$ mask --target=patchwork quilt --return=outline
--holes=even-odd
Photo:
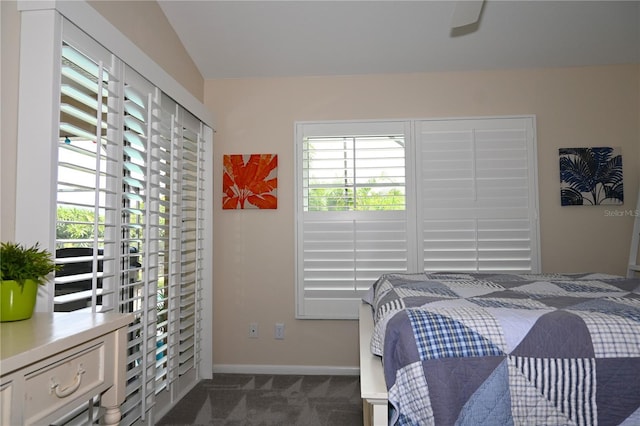
[[[640,280],[602,274],[545,274],[422,273],[384,275],[375,282],[364,300],[373,306],[374,329],[371,345],[372,352],[382,357],[390,404],[390,425],[640,425]]]

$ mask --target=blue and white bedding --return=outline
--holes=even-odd
[[[390,425],[640,425],[640,280],[602,274],[494,274],[423,273],[385,275],[375,282],[364,300],[373,306],[374,331],[371,343],[372,353],[382,356],[390,404]]]

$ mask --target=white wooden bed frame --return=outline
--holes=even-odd
[[[360,356],[360,374],[361,396],[363,400],[363,410],[364,426],[388,426],[388,395],[385,382],[381,359],[379,356],[373,355],[370,349],[370,344],[374,326],[371,306],[365,303],[362,303],[359,310],[359,334]]]

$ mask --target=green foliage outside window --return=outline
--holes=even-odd
[[[72,207],[65,207],[59,206],[57,209],[56,240],[86,240],[86,243],[74,243],[73,246],[78,247],[91,247],[94,236],[94,224],[95,216],[93,210],[83,209]],[[98,239],[104,239],[104,226],[100,225],[98,228]],[[99,223],[104,223],[104,217],[99,217]]]
[[[318,188],[310,189],[308,198],[309,204],[308,211],[374,211],[405,210],[405,196],[403,192],[398,189],[390,189],[384,192],[376,192],[370,187],[360,187],[355,192],[355,196],[352,188],[330,188],[332,189]]]

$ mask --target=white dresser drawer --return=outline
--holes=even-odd
[[[105,359],[105,346],[103,341],[79,351],[77,348],[61,354],[58,361],[40,368],[27,374],[25,380],[24,420],[26,424],[33,424],[43,417],[56,410],[83,394],[91,395],[105,383],[104,371]]]

